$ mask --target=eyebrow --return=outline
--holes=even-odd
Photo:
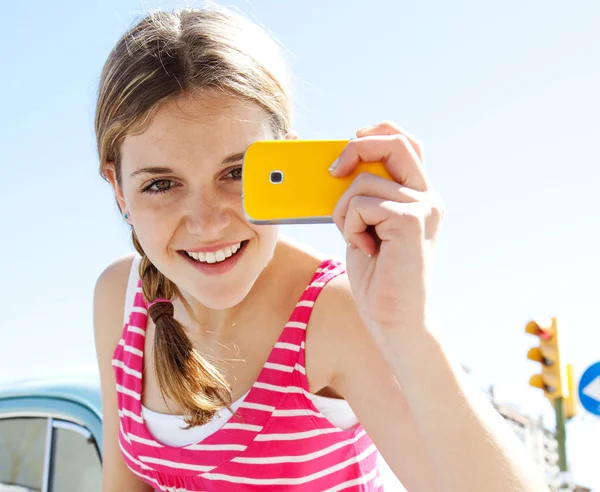
[[[146,167],[138,169],[130,174],[130,178],[134,177],[141,174],[166,174],[173,173],[173,169],[168,167],[158,166],[154,166],[150,167]],[[221,167],[241,161],[244,158],[245,152],[239,152],[226,157],[220,164]]]

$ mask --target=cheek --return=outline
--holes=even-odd
[[[268,253],[270,255],[275,246],[278,238],[279,232],[279,227],[275,225],[267,225],[259,226],[253,225],[252,227],[256,233],[260,243],[261,250],[266,250]]]
[[[163,226],[175,220],[182,211],[183,197],[181,189],[175,188],[171,191],[154,194],[140,192],[138,189],[130,189],[126,196],[134,222],[135,226],[145,228],[150,227],[154,229],[158,226]]]
[[[164,255],[165,246],[169,241],[173,234],[176,227],[177,215],[170,212],[168,207],[162,207],[150,206],[146,203],[141,203],[132,203],[131,208],[132,221],[134,229],[141,245],[148,256],[156,258]]]

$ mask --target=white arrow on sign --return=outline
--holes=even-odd
[[[582,389],[582,393],[587,396],[597,401],[600,401],[600,376],[598,376]]]

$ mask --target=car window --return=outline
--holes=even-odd
[[[0,420],[0,491],[6,490],[23,492],[36,491],[41,491],[42,485],[48,421],[44,418],[9,418]]]
[[[57,492],[101,492],[101,462],[97,449],[93,440],[89,438],[89,433],[79,426],[65,422],[54,420],[53,424],[54,428],[53,483],[53,490]]]

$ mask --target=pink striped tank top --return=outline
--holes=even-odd
[[[119,444],[127,466],[137,475],[157,490],[173,492],[262,490],[267,491],[382,491],[376,448],[359,423],[347,430],[336,427],[323,416],[310,399],[305,367],[305,339],[306,329],[315,300],[328,281],[345,271],[341,263],[326,259],[320,265],[292,312],[257,379],[234,416],[216,431],[198,442],[184,447],[174,447],[157,442],[147,429],[143,418],[141,401],[145,330],[147,321],[146,303],[143,298],[140,280],[134,298],[134,305],[113,358],[113,366],[116,377],[120,421]]]

